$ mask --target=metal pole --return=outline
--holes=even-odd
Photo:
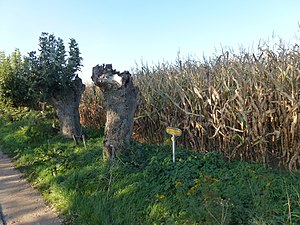
[[[175,135],[172,135],[172,140],[173,154],[173,163],[175,163]]]

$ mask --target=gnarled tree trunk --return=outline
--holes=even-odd
[[[126,147],[130,142],[133,125],[133,119],[137,104],[137,91],[133,84],[131,75],[127,70],[121,73],[113,69],[111,64],[104,64],[101,66],[98,65],[93,68],[93,72],[92,79],[95,85],[99,87],[103,93],[104,101],[104,106],[106,110],[105,139],[104,141],[103,158],[108,159],[112,157],[120,151],[126,151]]]
[[[57,92],[54,96],[50,98],[50,102],[56,110],[60,125],[60,129],[63,135],[70,138],[78,137],[82,135],[82,128],[80,122],[79,107],[81,96],[84,90],[85,90],[85,86],[80,78],[77,76],[73,82],[73,88],[69,88],[69,92],[61,91],[63,92]]]

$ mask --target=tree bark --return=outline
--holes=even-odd
[[[130,143],[134,120],[133,120],[137,104],[137,89],[134,87],[131,74],[127,71],[121,73],[113,69],[111,64],[104,64],[101,66],[98,65],[93,68],[93,72],[92,79],[95,85],[98,86],[103,93],[104,105],[106,112],[105,137],[103,151],[103,157],[105,160],[113,157],[120,152],[126,152],[126,148]]]
[[[68,88],[68,92],[64,91],[58,92],[50,99],[50,102],[55,109],[59,120],[60,125],[60,129],[63,135],[70,138],[78,137],[82,135],[82,128],[80,122],[79,107],[81,96],[84,90],[85,90],[85,86],[80,78],[77,76],[73,82],[73,88]]]

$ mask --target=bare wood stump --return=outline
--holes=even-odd
[[[126,152],[126,148],[130,143],[133,125],[134,120],[133,120],[137,105],[137,89],[134,87],[131,74],[127,71],[121,73],[113,69],[111,64],[104,64],[100,66],[96,65],[93,69],[92,79],[95,85],[98,86],[103,93],[104,101],[104,106],[106,110],[105,138],[104,142],[103,157],[105,159],[109,159],[119,152]]]
[[[68,92],[57,92],[54,96],[50,98],[50,102],[55,109],[56,110],[60,125],[60,129],[63,135],[67,137],[71,138],[75,135],[76,136],[82,136],[82,128],[80,122],[79,107],[81,96],[85,89],[85,86],[80,78],[76,77],[72,84],[73,85]]]

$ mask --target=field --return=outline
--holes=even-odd
[[[259,46],[256,54],[243,52],[236,54],[226,51],[212,59],[201,62],[189,58],[183,59],[178,58],[174,63],[162,63],[150,68],[146,65],[142,65],[133,72],[136,85],[140,92],[138,108],[135,119],[134,136],[136,140],[148,143],[164,143],[166,136],[165,130],[168,125],[183,129],[183,135],[179,140],[183,147],[192,149],[197,152],[220,151],[227,159],[240,159],[259,163],[273,167],[278,167],[295,170],[300,168],[299,121],[299,100],[298,95],[300,88],[300,54],[298,45],[287,47],[279,43],[273,50],[266,45]],[[82,124],[93,127],[103,127],[105,120],[105,112],[102,106],[101,94],[93,86],[89,86],[84,94],[81,108]]]

